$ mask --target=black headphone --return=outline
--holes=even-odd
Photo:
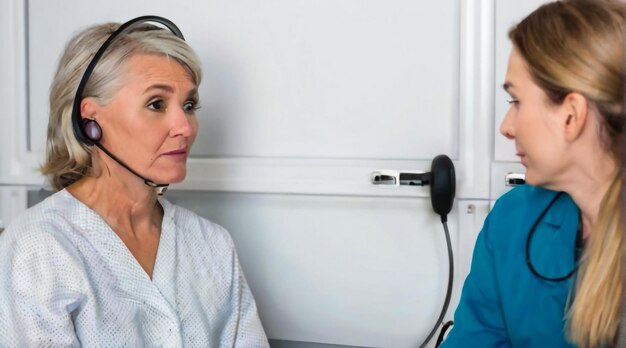
[[[106,41],[102,44],[93,57],[87,67],[80,81],[73,102],[72,115],[72,125],[74,134],[78,141],[88,146],[97,146],[110,157],[132,173],[144,180],[146,185],[156,188],[159,195],[163,195],[169,184],[158,184],[140,175],[102,146],[101,141],[103,134],[102,129],[95,119],[83,119],[81,115],[80,108],[83,97],[83,92],[88,80],[100,59],[106,50],[117,36],[133,25],[144,22],[155,22],[161,24],[171,31],[174,35],[182,40],[185,40],[183,35],[179,29],[174,23],[167,19],[162,17],[149,15],[135,18],[123,24],[108,37]]]
[[[556,277],[550,277],[543,275],[536,270],[532,263],[530,250],[530,246],[538,225],[543,219],[546,214],[563,193],[564,192],[558,192],[553,198],[535,221],[532,226],[527,236],[525,250],[526,263],[529,269],[533,274],[535,276],[545,281],[558,282],[566,280],[573,276],[578,269],[579,261],[584,245],[582,226],[582,220],[578,223],[574,249],[574,267],[566,274]]]

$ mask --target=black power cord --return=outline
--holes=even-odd
[[[443,341],[446,333],[448,329],[454,325],[454,321],[450,320],[443,325],[437,340],[436,343],[435,347],[439,347],[439,346]]]
[[[442,215],[442,222],[444,229],[445,234],[448,253],[449,265],[449,269],[448,282],[445,300],[440,314],[434,326],[425,340],[420,346],[420,348],[424,348],[436,333],[438,329],[441,324],[446,313],[450,302],[454,275],[453,268],[453,255],[450,236],[447,224],[447,220]],[[439,345],[443,339],[443,335],[445,332],[445,330],[451,325],[449,321],[444,327],[438,340],[435,347],[439,346]]]

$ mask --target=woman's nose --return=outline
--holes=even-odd
[[[170,133],[171,136],[176,136],[181,135],[187,137],[191,136],[195,130],[194,125],[196,123],[191,120],[195,117],[195,115],[191,115],[186,112],[183,108],[179,108],[174,116],[174,121]]]
[[[511,107],[507,112],[500,126],[500,131],[502,135],[509,139],[514,139],[515,137],[515,133],[514,129],[512,112]]]

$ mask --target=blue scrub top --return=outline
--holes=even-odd
[[[470,272],[465,281],[460,301],[455,313],[454,326],[441,348],[465,347],[573,347],[566,339],[565,312],[571,285],[575,282],[574,277],[558,282],[542,280],[531,272],[526,262],[526,244],[529,233],[533,225],[557,193],[541,188],[524,185],[511,190],[500,198],[487,218],[476,242]],[[563,193],[546,213],[537,226],[530,245],[532,266],[542,275],[553,278],[567,275],[575,266],[574,254],[576,236],[579,220],[579,210],[571,198]]]

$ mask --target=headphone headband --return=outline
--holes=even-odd
[[[72,115],[72,124],[75,137],[82,143],[88,145],[93,145],[95,144],[85,133],[82,126],[82,119],[80,111],[80,105],[83,98],[83,92],[88,80],[100,59],[106,50],[117,36],[133,25],[144,22],[154,22],[159,23],[166,27],[178,38],[185,40],[183,34],[173,22],[163,17],[149,15],[135,18],[124,23],[108,37],[106,41],[102,44],[93,57],[87,67],[80,81],[73,101]]]

